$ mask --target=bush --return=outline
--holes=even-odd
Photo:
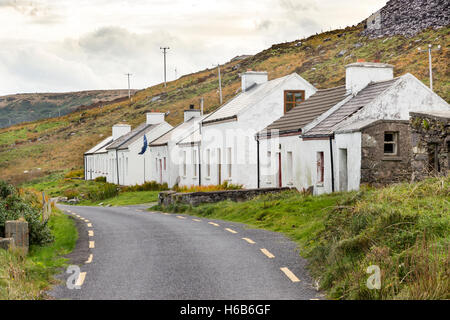
[[[243,186],[238,184],[232,184],[227,181],[225,181],[225,182],[219,185],[196,186],[184,186],[180,187],[177,185],[173,187],[173,190],[177,192],[210,192],[214,191],[233,190],[239,190],[243,188]]]
[[[102,182],[106,183],[106,177],[102,176],[98,177],[93,180],[96,182]]]
[[[3,181],[0,181],[0,237],[5,237],[5,222],[9,220],[17,220],[22,217],[28,222],[30,244],[42,245],[53,241],[53,237],[46,223],[41,221],[41,214],[40,209],[27,200],[22,197],[12,185],[9,185]]]
[[[167,183],[160,184],[154,181],[149,181],[151,182],[145,182],[144,184],[140,185],[128,186],[122,187],[121,191],[124,192],[148,191],[163,191],[168,190],[168,187]]]
[[[68,198],[69,199],[79,198],[79,192],[76,190],[72,189],[68,189],[64,191],[64,196]]]
[[[88,195],[88,199],[95,201],[105,200],[106,199],[114,197],[118,195],[119,191],[118,187],[114,184],[108,183],[104,183],[106,184],[100,185],[94,189],[89,191],[87,197]]]
[[[84,169],[80,169],[78,170],[73,170],[65,174],[64,178],[83,178],[84,176]]]

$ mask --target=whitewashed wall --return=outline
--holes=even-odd
[[[180,182],[179,185],[182,186],[199,186],[199,178],[201,173],[199,167],[199,154],[200,150],[198,145],[193,146],[180,146],[179,148],[181,156],[183,156],[183,152],[186,152],[186,174],[184,174],[184,169],[182,163],[179,167]],[[194,170],[194,165],[196,166],[196,170]],[[194,155],[196,159],[194,161]],[[194,154],[195,151],[195,156]]]
[[[347,191],[358,190],[360,186],[361,172],[361,132],[353,132],[355,133],[335,134],[335,144],[333,152],[334,156],[335,168],[335,191],[346,191],[339,189],[340,183],[340,176],[339,172],[341,157],[340,159],[339,149],[347,149],[347,168],[348,186]]]

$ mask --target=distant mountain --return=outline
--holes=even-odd
[[[61,93],[29,93],[0,96],[0,128],[28,121],[32,121],[64,115],[92,105],[99,106],[103,103],[109,103],[115,100],[128,96],[128,90],[97,90],[93,91],[88,91]],[[135,90],[131,92],[134,94]]]

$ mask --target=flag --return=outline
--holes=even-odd
[[[147,143],[148,145],[146,135],[144,135],[143,144],[141,151],[139,154],[141,155],[144,154],[147,148]]]

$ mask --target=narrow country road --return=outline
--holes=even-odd
[[[77,279],[82,289],[68,289],[65,283],[70,274],[65,273],[60,276],[64,283],[54,288],[49,294],[57,299],[208,299],[317,299],[322,297],[313,287],[312,282],[305,269],[305,260],[299,257],[295,244],[280,234],[261,230],[248,229],[245,225],[189,216],[145,211],[145,206],[113,207],[96,207],[62,206],[60,208],[77,220],[80,236],[71,262],[80,266],[81,276]]]

